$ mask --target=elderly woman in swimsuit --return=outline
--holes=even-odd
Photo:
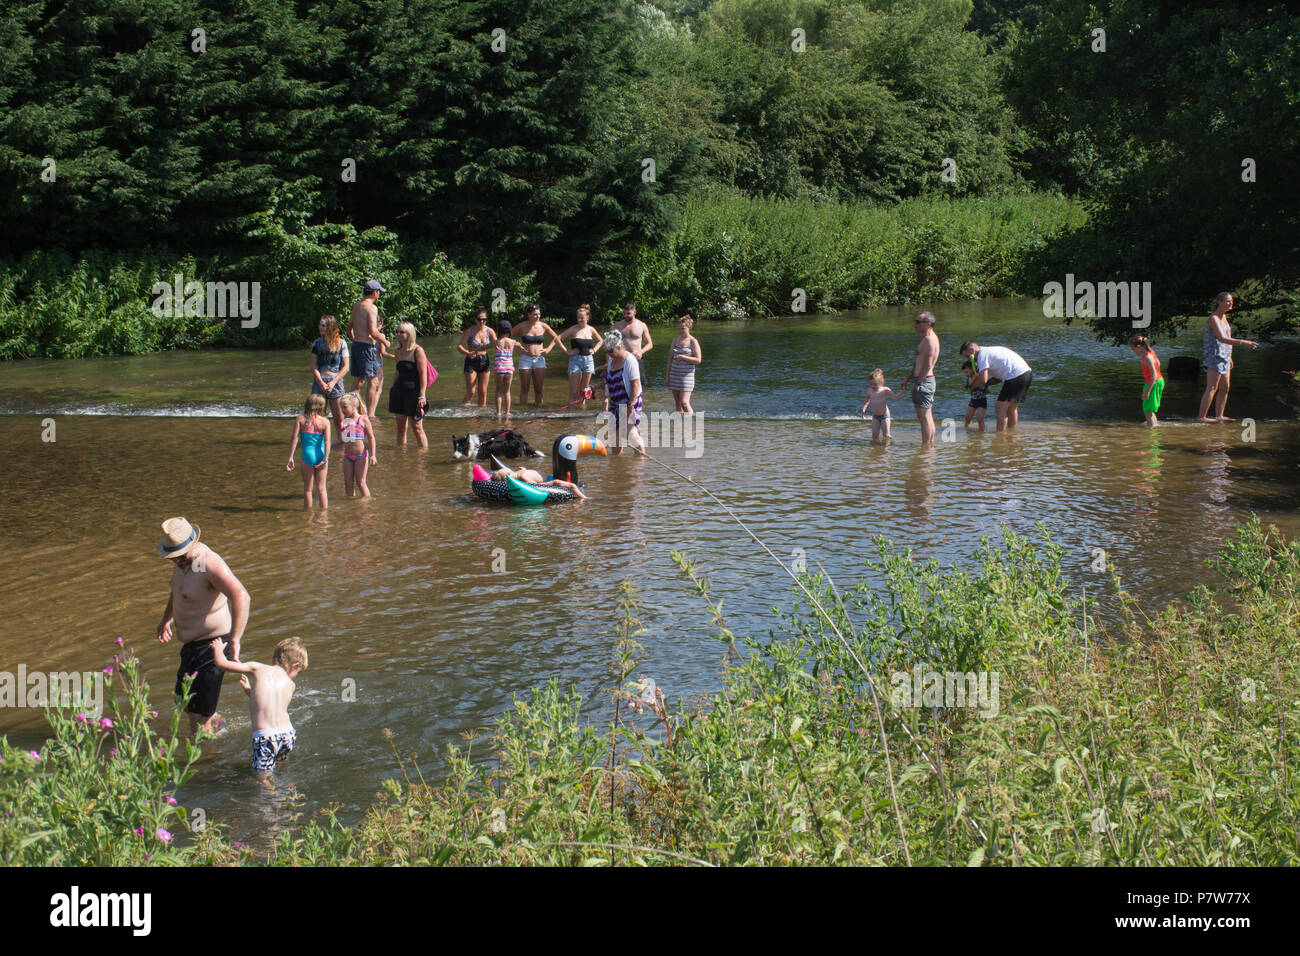
[[[602,374],[605,388],[605,407],[612,427],[609,454],[620,455],[624,439],[641,454],[645,454],[645,445],[638,430],[643,398],[640,365],[623,341],[622,335],[616,330],[605,335],[604,346],[609,357]]]
[[[1259,342],[1233,337],[1225,314],[1233,308],[1234,300],[1230,293],[1224,292],[1218,296],[1211,314],[1207,320],[1203,340],[1203,362],[1207,375],[1207,387],[1201,401],[1198,416],[1199,421],[1228,421],[1224,414],[1230,383],[1230,375],[1233,364],[1231,348],[1235,345],[1257,350]],[[1215,402],[1215,418],[1208,417],[1211,402]]]
[[[535,405],[541,405],[546,365],[545,354],[560,344],[559,337],[552,328],[541,320],[541,310],[537,304],[529,304],[525,311],[525,318],[513,329],[514,337],[522,344],[525,354],[520,357],[518,364],[518,376],[521,382],[520,405],[526,405],[530,382],[535,396]],[[552,340],[547,344],[547,336]]]

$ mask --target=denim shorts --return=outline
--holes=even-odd
[[[546,369],[545,356],[535,356],[521,355],[518,360],[518,370],[541,369]]]
[[[587,373],[594,373],[595,368],[594,357],[590,355],[580,355],[576,354],[569,357],[568,366],[568,374]]]

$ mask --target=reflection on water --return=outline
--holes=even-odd
[[[512,697],[550,679],[577,687],[594,719],[604,714],[618,581],[628,578],[644,596],[646,667],[675,702],[715,690],[723,646],[708,636],[708,612],[689,595],[667,554],[673,549],[696,553],[736,633],[765,636],[790,583],[716,504],[664,468],[630,455],[581,462],[590,502],[541,508],[500,507],[471,496],[469,463],[451,460],[450,435],[493,426],[488,418],[431,418],[429,452],[394,447],[391,418],[379,422],[380,464],[370,472],[374,499],[346,499],[337,462],[330,466],[331,509],[303,513],[299,478],[283,469],[292,418],[57,416],[57,442],[42,443],[39,415],[0,415],[0,435],[12,461],[0,510],[0,670],[102,668],[119,634],[140,655],[165,714],[178,651],[153,641],[171,570],[152,552],[164,517],[184,513],[231,566],[253,596],[244,657],[266,661],[278,639],[300,635],[312,656],[291,709],[299,743],[268,792],[247,771],[251,732],[242,693],[228,680],[221,702],[231,731],[209,747],[183,799],[229,827],[233,838],[260,844],[302,814],[337,800],[355,816],[397,767],[383,728],[436,779],[441,751],[509,706]],[[956,418],[952,439],[922,450],[908,406],[896,409],[892,443],[871,445],[869,423],[857,419],[862,375],[841,390],[785,366],[793,342],[809,370],[905,362],[912,337],[882,332],[845,356],[842,319],[779,323],[705,341],[696,406],[709,415],[702,458],[663,448],[654,454],[714,492],[781,555],[800,549],[844,587],[860,577],[878,533],[926,558],[969,563],[981,537],[1004,524],[1029,534],[1040,520],[1064,551],[1067,575],[1091,592],[1108,578],[1092,570],[1093,548],[1103,548],[1129,590],[1150,608],[1195,586],[1237,519],[1256,509],[1290,536],[1298,533],[1295,424],[1260,421],[1255,442],[1243,442],[1241,427],[1172,422],[1154,431],[1140,425],[1138,366],[1077,330],[1045,329],[1022,317],[999,337],[1029,339],[1024,351],[1098,363],[1093,378],[1117,383],[1104,414],[1096,409],[1098,389],[1038,377],[1018,430],[1004,435],[961,428],[963,397],[941,376],[939,419]],[[249,355],[151,357],[155,369],[175,361],[200,378],[193,390],[229,402],[222,380],[239,385],[238,401],[271,410],[297,406],[295,387],[249,373]],[[104,363],[63,363],[61,376],[90,368],[70,391],[112,390],[114,402],[175,400],[148,375],[115,384]],[[534,422],[524,433],[540,449],[564,431],[592,432],[591,414]],[[38,741],[44,726],[39,714],[0,710],[0,730],[14,741]],[[0,368],[0,402],[14,402],[21,383],[13,367]],[[652,388],[649,408],[672,409],[670,395]],[[955,306],[939,314],[957,338],[960,314]],[[563,382],[557,368],[547,393],[562,402]]]

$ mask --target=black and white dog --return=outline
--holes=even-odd
[[[504,459],[511,459],[523,457],[545,457],[542,453],[531,446],[520,432],[509,429],[495,429],[487,432],[452,438],[453,453],[456,459],[473,458],[482,461],[488,460],[492,455]]]

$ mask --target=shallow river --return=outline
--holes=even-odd
[[[449,437],[494,425],[457,407],[464,385],[451,336],[423,342],[443,374],[431,393],[430,450],[396,449],[391,416],[380,419],[380,465],[371,472],[372,501],[343,498],[341,469],[331,463],[329,512],[303,514],[298,477],[283,470],[295,413],[307,391],[306,352],[219,352],[0,365],[0,435],[9,451],[0,516],[0,671],[97,669],[106,663],[120,634],[143,659],[160,709],[168,708],[178,653],[153,641],[172,566],[153,554],[163,518],[182,513],[201,526],[203,539],[227,560],[253,597],[244,658],[265,661],[280,638],[301,635],[312,658],[291,708],[299,744],[268,794],[254,783],[247,766],[250,732],[242,693],[228,680],[222,706],[232,730],[210,747],[182,800],[230,826],[232,837],[260,843],[300,811],[338,801],[353,819],[396,766],[383,727],[436,778],[440,750],[510,706],[511,698],[551,678],[577,688],[595,719],[603,714],[613,649],[617,582],[630,579],[643,595],[645,666],[674,702],[716,689],[721,646],[710,638],[704,606],[689,594],[668,556],[676,548],[698,555],[737,633],[767,634],[773,604],[786,604],[789,582],[714,502],[652,460],[583,458],[579,465],[591,502],[544,508],[493,507],[469,494],[469,464],[452,460]],[[1078,584],[1104,583],[1091,569],[1095,548],[1105,549],[1132,593],[1150,605],[1176,597],[1211,575],[1205,564],[1242,516],[1256,511],[1290,535],[1300,533],[1296,427],[1275,397],[1282,367],[1294,367],[1294,342],[1238,354],[1228,414],[1256,419],[1255,429],[1193,423],[1200,384],[1169,381],[1158,431],[1141,426],[1139,365],[1132,353],[1045,318],[1034,300],[944,305],[937,311],[942,342],[936,420],[956,419],[948,440],[923,451],[909,402],[894,405],[894,443],[875,447],[858,415],[870,368],[882,366],[892,386],[906,374],[916,339],[907,309],[705,327],[695,406],[702,415],[698,458],[681,447],[652,452],[719,495],[782,555],[801,549],[842,583],[856,579],[878,533],[926,558],[968,562],[981,534],[1003,523],[1027,533],[1041,520],[1066,553],[1067,570]],[[966,430],[957,348],[966,337],[1016,348],[1036,370],[1020,430],[1001,437]],[[595,433],[595,416],[564,413],[525,426],[525,435],[543,451],[563,432]],[[38,711],[0,708],[0,733],[35,746],[45,725]],[[649,409],[672,410],[661,381],[672,330],[655,328]],[[564,356],[552,356],[545,412],[565,402]],[[1199,355],[1199,327],[1158,353]],[[55,441],[42,441],[45,418],[55,422]],[[342,700],[347,681],[355,682],[356,701]]]

